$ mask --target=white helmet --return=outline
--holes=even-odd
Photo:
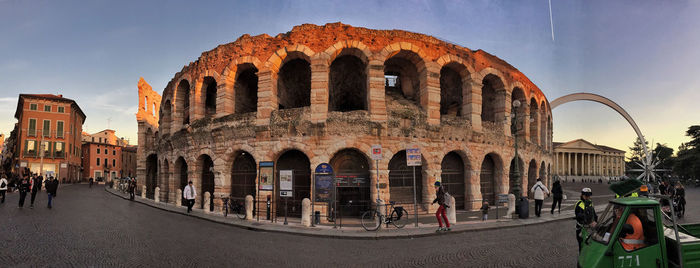
[[[590,188],[583,188],[581,192],[584,195],[588,195],[588,196],[592,195],[592,192]]]

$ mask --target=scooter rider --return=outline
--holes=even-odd
[[[582,188],[580,200],[576,203],[575,209],[576,227],[576,235],[579,247],[579,252],[581,249],[581,244],[583,240],[581,233],[584,226],[589,225],[592,227],[596,226],[598,218],[591,200],[592,192],[590,188]]]

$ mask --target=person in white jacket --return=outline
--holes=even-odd
[[[3,176],[0,179],[0,203],[4,203],[5,199],[6,192],[8,188],[8,182],[5,175],[1,175]]]
[[[185,198],[187,207],[187,211],[189,214],[192,210],[193,205],[194,206],[196,196],[197,196],[195,187],[193,185],[192,181],[189,181],[188,185],[183,189],[183,197]]]
[[[547,187],[541,182],[541,178],[538,178],[536,184],[531,188],[531,192],[534,194],[535,204],[535,213],[537,217],[540,217],[544,199],[545,198],[545,194],[549,195],[550,193]]]

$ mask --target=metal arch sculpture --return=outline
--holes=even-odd
[[[655,166],[652,162],[652,155],[648,151],[644,137],[639,128],[631,116],[619,105],[613,101],[605,97],[596,94],[588,93],[574,93],[560,97],[549,103],[552,110],[562,104],[575,101],[581,101],[581,100],[597,102],[607,106],[611,108],[623,116],[632,127],[641,141],[645,156],[643,164],[643,172],[640,177],[644,176],[647,180],[651,177],[655,177],[653,173],[654,167]]]

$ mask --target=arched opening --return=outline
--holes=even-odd
[[[235,96],[235,113],[243,113],[256,112],[257,108],[258,76],[257,74],[258,70],[253,64],[246,63],[238,65],[237,70],[236,78],[234,86]]]
[[[533,144],[537,144],[539,139],[539,130],[538,128],[539,124],[538,120],[539,114],[538,106],[536,100],[533,98],[531,98],[530,103],[530,140]]]
[[[182,126],[186,125],[190,123],[190,115],[189,111],[190,107],[190,85],[188,81],[183,79],[180,82],[177,87],[175,96],[176,98],[176,109],[179,114],[182,121]]]
[[[162,108],[162,114],[160,118],[161,123],[160,124],[160,125],[162,132],[167,134],[170,133],[170,129],[172,118],[172,106],[170,100],[167,100]]]
[[[151,114],[155,116],[156,114],[157,109],[158,111],[156,103],[153,103],[152,106]]]
[[[542,183],[546,185],[547,181],[546,180],[546,164],[543,160],[540,165],[539,173],[539,177],[542,181]]]
[[[157,154],[152,154],[147,157],[146,164],[146,197],[151,199],[155,199],[154,198],[155,187],[157,186],[158,164]]]
[[[526,189],[529,198],[534,198],[533,194],[531,193],[530,189],[535,185],[538,173],[536,161],[534,159],[530,161],[528,169],[528,181],[527,179],[528,184]]]
[[[310,106],[311,71],[309,62],[302,58],[296,58],[290,60],[283,64],[278,73],[278,83],[277,87],[278,95],[278,105],[280,110]]]
[[[522,186],[517,182],[521,182],[523,177],[525,176],[524,171],[524,163],[520,157],[519,158],[518,156],[517,161],[518,168],[516,169],[515,164],[516,166],[516,158],[513,158],[510,164],[509,173],[509,182],[510,192],[512,193],[514,192],[516,183],[522,188]],[[520,194],[522,197],[524,193],[521,192]],[[516,173],[517,170],[517,175]]]
[[[463,95],[462,91],[463,87],[463,77],[459,74],[467,68],[457,63],[450,63],[441,68],[440,75],[440,87],[441,91],[440,108],[440,114],[443,115],[462,116]]]
[[[154,135],[151,129],[149,128],[147,128],[144,139],[144,147],[148,152],[148,150],[152,150],[151,146],[153,145],[153,139]]]
[[[543,148],[546,147],[547,141],[546,143],[547,135],[547,120],[544,119],[547,118],[546,114],[546,108],[544,102],[542,102],[540,106],[540,112],[541,114],[540,119],[541,117],[540,124],[540,144]]]
[[[208,76],[204,78],[202,84],[202,97],[204,98],[203,102],[205,109],[205,117],[213,117],[216,113],[217,88],[217,83],[213,77]]]
[[[184,193],[184,189],[188,184],[189,180],[188,179],[188,166],[186,162],[183,157],[180,157],[176,160],[175,165],[175,180],[179,181],[179,189],[183,191]],[[186,201],[182,195],[179,197],[175,197],[177,198],[181,198],[181,204],[182,206],[186,206]]]
[[[498,76],[491,74],[485,76],[482,82],[482,105],[481,118],[482,122],[496,122],[497,120],[496,116],[498,112],[498,110],[503,108],[504,100],[502,94],[500,93],[504,87],[502,80]]]
[[[301,210],[302,200],[305,198],[311,198],[310,193],[311,172],[310,167],[310,162],[308,158],[303,152],[296,150],[289,150],[281,155],[277,160],[276,169],[277,167],[275,182],[276,210],[278,216],[283,216],[285,207],[284,198],[280,197],[279,191],[280,187],[279,178],[279,170],[292,170],[293,174],[293,195],[287,201],[287,210],[288,216],[297,217],[301,217]]]
[[[256,176],[257,166],[255,160],[250,153],[243,151],[235,152],[235,157],[233,162],[231,174],[231,198],[239,201],[243,201],[247,195],[256,196]]]
[[[149,108],[148,110],[149,106],[148,98],[146,95],[144,98],[144,110],[148,112],[149,112]]]
[[[547,164],[547,165],[546,182],[548,186],[551,186],[552,181],[551,174],[552,174],[551,171],[551,164]]]
[[[518,116],[517,120],[511,120],[511,128],[516,121],[521,125],[516,127],[517,132],[516,137],[520,138],[525,136],[525,130],[522,126],[526,115],[526,110],[528,105],[526,97],[523,90],[517,86],[513,90],[511,97],[511,104],[516,100],[520,101],[520,106],[517,108],[513,107],[513,109],[518,109],[514,111],[517,112],[517,116]]]
[[[387,98],[387,102],[404,99],[411,101],[420,107],[421,76],[424,75],[424,71],[420,73],[417,71],[422,68],[424,64],[418,55],[411,51],[402,50],[385,61],[384,65],[385,83],[385,90]]]
[[[413,204],[413,199],[414,193],[413,189],[414,181],[414,167],[407,166],[406,157],[406,151],[402,150],[395,154],[389,162],[389,184],[391,201],[394,201],[399,204]],[[422,203],[422,188],[423,184],[422,173],[422,166],[415,166],[415,184],[416,188],[415,190],[417,203]]]
[[[214,171],[214,165],[213,161],[210,156],[205,154],[200,156],[198,160],[198,164],[200,168],[201,175],[200,190],[199,196],[201,207],[202,209],[208,209],[212,212],[214,207],[214,202],[213,202],[215,194]],[[210,192],[209,203],[209,207],[205,208],[205,192]]]
[[[466,182],[464,161],[460,155],[453,151],[445,155],[441,163],[441,184],[446,191],[455,198],[455,209],[465,209],[465,197],[466,195],[465,180]]]
[[[357,110],[367,110],[367,81],[366,64],[358,57],[354,55],[343,55],[338,57],[331,63],[329,77],[329,111],[338,111],[343,112]]]
[[[345,149],[336,153],[330,161],[330,164],[334,170],[337,183],[337,197],[339,209],[344,216],[359,216],[364,212],[370,209],[371,202],[370,189],[370,179],[369,164],[365,155],[355,149]]]
[[[170,169],[168,160],[167,159],[163,161],[163,164],[160,170],[161,176],[161,181],[159,184],[161,189],[160,190],[160,201],[163,202],[167,203],[169,201],[168,198],[170,179],[169,177],[170,173]]]
[[[480,188],[482,197],[482,201],[488,201],[490,205],[495,204],[496,188],[497,164],[494,154],[489,154],[484,157],[481,165],[480,176]]]

